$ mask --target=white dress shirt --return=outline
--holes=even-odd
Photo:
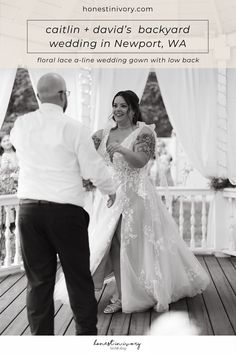
[[[22,116],[17,119],[11,132],[10,137],[12,143],[16,149],[20,167],[18,187],[18,197],[30,199],[45,200],[60,203],[67,203],[82,206],[84,205],[84,196],[85,192],[82,186],[82,178],[91,180],[96,187],[104,194],[111,194],[115,193],[115,187],[104,162],[101,156],[95,150],[91,137],[87,128],[77,121],[66,116],[60,106],[48,103],[45,103],[41,105],[39,110]]]

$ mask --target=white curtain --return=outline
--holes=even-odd
[[[236,184],[236,160],[235,156],[236,148],[236,68],[232,68],[227,70],[227,101],[228,123],[228,175],[230,179],[233,184]]]
[[[234,178],[236,175],[235,159],[236,143],[235,144],[236,130],[235,116],[236,108],[235,98],[236,82],[236,74],[235,70],[230,70],[227,78],[228,82],[227,102],[228,118],[228,129],[224,133],[219,123],[218,116],[218,83],[217,79],[218,73],[218,69],[182,69],[160,70],[156,71],[162,95],[170,120],[185,151],[194,167],[198,169],[200,173],[206,177],[230,177]],[[228,228],[229,212],[226,199],[223,196],[221,192],[215,194],[209,211],[208,220],[207,247],[219,251],[229,248],[229,241],[226,236],[229,230]],[[226,147],[226,153],[222,154],[218,143],[222,133],[228,142],[228,150]],[[225,169],[221,169],[224,164]]]
[[[180,142],[193,165],[200,173],[206,177],[210,177],[217,176],[217,162],[216,143],[217,129],[216,125],[217,119],[217,70],[213,69],[179,69],[157,69],[156,72],[162,96],[168,115]]]
[[[28,69],[32,84],[35,94],[37,94],[37,83],[40,77],[45,74],[50,72],[54,72],[60,75],[65,79],[67,88],[70,92],[70,96],[68,98],[68,106],[66,112],[67,115],[81,122],[82,122],[82,94],[81,90],[80,69],[59,69],[61,68],[53,69],[50,68],[46,69],[36,69]]]
[[[139,97],[141,99],[146,83],[148,75],[150,70],[145,68],[131,69],[119,69],[109,68],[104,69],[103,68],[99,69],[94,69],[92,73],[93,78],[91,107],[92,111],[91,128],[92,132],[105,127],[108,123],[108,119],[112,112],[112,100],[114,96],[118,91],[125,90],[131,90],[135,92]]]
[[[7,110],[13,86],[16,73],[16,68],[12,69],[0,69],[0,126],[2,127]]]

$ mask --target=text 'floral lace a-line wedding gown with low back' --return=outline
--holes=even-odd
[[[105,128],[98,152],[103,156],[118,187],[116,200],[112,208],[107,208],[107,196],[103,196],[97,190],[89,228],[90,256],[91,271],[94,278],[95,288],[101,288],[105,277],[109,272],[109,254],[111,243],[119,221],[121,217],[120,253],[121,290],[122,298],[122,311],[127,313],[144,310],[154,306],[157,311],[164,311],[168,309],[168,304],[186,296],[191,297],[204,290],[209,283],[209,279],[205,271],[179,235],[177,227],[172,217],[161,200],[148,176],[147,167],[139,168],[133,168],[126,162],[121,154],[115,152],[112,162],[106,150],[106,145],[110,130]],[[125,147],[132,150],[142,133],[142,128],[149,129],[153,135],[152,127],[139,122],[138,127],[121,143]],[[59,299],[64,302],[68,302],[63,278],[56,284],[55,299]],[[146,144],[151,140],[147,139]]]

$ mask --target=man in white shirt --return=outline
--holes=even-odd
[[[71,306],[76,324],[76,334],[87,335],[97,335],[97,304],[94,294],[94,287],[89,267],[89,250],[87,229],[89,221],[89,216],[83,208],[85,191],[82,186],[82,178],[90,180],[101,192],[110,196],[108,200],[108,207],[113,205],[115,198],[115,188],[104,162],[95,149],[88,131],[83,125],[64,114],[67,106],[67,98],[66,83],[62,77],[52,72],[41,77],[37,85],[38,94],[41,104],[39,110],[18,118],[11,132],[11,140],[15,148],[19,161],[20,170],[19,175],[18,195],[20,199],[19,226],[23,260],[28,281],[27,294],[27,312],[32,335],[54,335],[54,303],[53,299],[58,253],[65,276]]]

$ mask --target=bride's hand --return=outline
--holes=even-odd
[[[114,203],[116,198],[116,194],[112,194],[108,196],[110,197],[109,198],[107,202],[107,207],[110,208]]]
[[[114,143],[109,144],[107,148],[107,152],[108,152],[111,158],[112,159],[115,152],[122,154],[124,151],[124,150],[123,146],[118,143],[114,142]]]
[[[124,147],[120,144],[116,142],[109,144],[107,148],[107,150],[109,153],[113,153],[113,155],[116,151],[117,152],[122,154],[124,151]]]

